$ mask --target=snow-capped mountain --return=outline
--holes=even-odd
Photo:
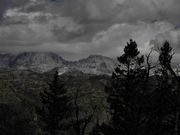
[[[58,55],[54,53],[48,52],[25,52],[27,53],[22,53],[14,57],[14,59],[10,62],[10,66],[11,68],[20,69],[26,69],[35,71],[40,72],[45,72],[51,70],[56,67],[62,67],[64,66],[64,62],[63,58],[62,58]]]
[[[26,52],[15,55],[7,54],[0,54],[0,68],[9,68],[19,70],[31,70],[37,72],[47,72],[56,68],[59,72],[60,75],[71,71],[78,71],[89,74],[111,74],[116,64],[115,60],[111,59],[111,58],[99,55],[91,55],[87,58],[81,59],[77,61],[67,61],[57,54],[50,52]]]
[[[112,74],[112,70],[113,71],[116,64],[116,62],[112,59],[111,58],[99,55],[90,55],[88,58],[82,59],[81,60],[70,63],[69,67],[79,70],[85,73],[96,74]]]

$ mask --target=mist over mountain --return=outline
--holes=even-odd
[[[0,68],[12,69],[19,70],[29,70],[42,73],[50,71],[56,68],[59,72],[59,74],[62,74],[66,72],[73,71],[78,71],[89,74],[105,74],[110,75],[114,69],[114,68],[117,63],[114,59],[105,56],[97,55],[90,55],[89,57],[81,59],[77,61],[70,61],[66,60],[59,55],[55,53],[49,52],[23,52],[25,53],[13,54],[0,54]]]

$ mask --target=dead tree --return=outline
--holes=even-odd
[[[95,115],[97,106],[93,106],[92,104],[91,109],[93,111],[89,112],[88,110],[82,110],[80,104],[79,105],[78,100],[80,96],[79,94],[80,94],[78,89],[77,89],[74,96],[73,102],[73,106],[74,106],[72,111],[71,114],[71,120],[73,128],[73,132],[74,131],[76,135],[85,135],[88,125],[92,122],[94,115]]]
[[[147,63],[146,70],[147,72],[146,77],[147,81],[148,80],[150,75],[150,71],[155,68],[156,68],[157,65],[153,65],[152,67],[152,62],[150,62],[152,51],[153,53],[153,49],[152,47],[148,55],[145,55],[146,59],[146,65]]]

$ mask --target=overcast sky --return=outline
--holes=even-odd
[[[178,57],[180,53],[180,0],[0,0],[0,50],[1,52],[42,51],[52,51],[57,52],[62,56],[68,59],[75,59],[88,56],[90,54],[100,54],[112,57],[121,56],[122,50],[130,38],[134,39],[137,43],[141,51],[144,53],[148,52],[153,45],[161,45],[166,39],[170,42],[174,49]]]

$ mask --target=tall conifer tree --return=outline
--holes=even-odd
[[[140,51],[139,53],[136,42],[130,39],[130,43],[127,43],[127,47],[126,45],[124,49],[124,53],[122,56],[118,57],[119,65],[115,70],[115,71],[112,76],[112,87],[109,91],[109,96],[108,101],[110,104],[110,111],[112,116],[111,123],[110,123],[113,129],[113,135],[121,135],[119,134],[128,135],[139,135],[142,130],[143,122],[144,120],[142,116],[143,114],[142,108],[143,106],[143,95],[144,93],[142,87],[143,80],[145,80],[146,73],[143,65],[144,61],[144,57],[139,55]]]
[[[67,118],[68,111],[69,109],[67,93],[64,83],[59,78],[58,73],[57,71],[54,75],[54,77],[51,83],[49,83],[49,89],[45,90],[41,93],[40,93],[42,105],[42,107],[39,112],[41,120],[42,120],[44,124],[43,129],[51,135],[56,135],[60,132],[62,132],[66,129],[64,129],[65,125],[65,118]]]

